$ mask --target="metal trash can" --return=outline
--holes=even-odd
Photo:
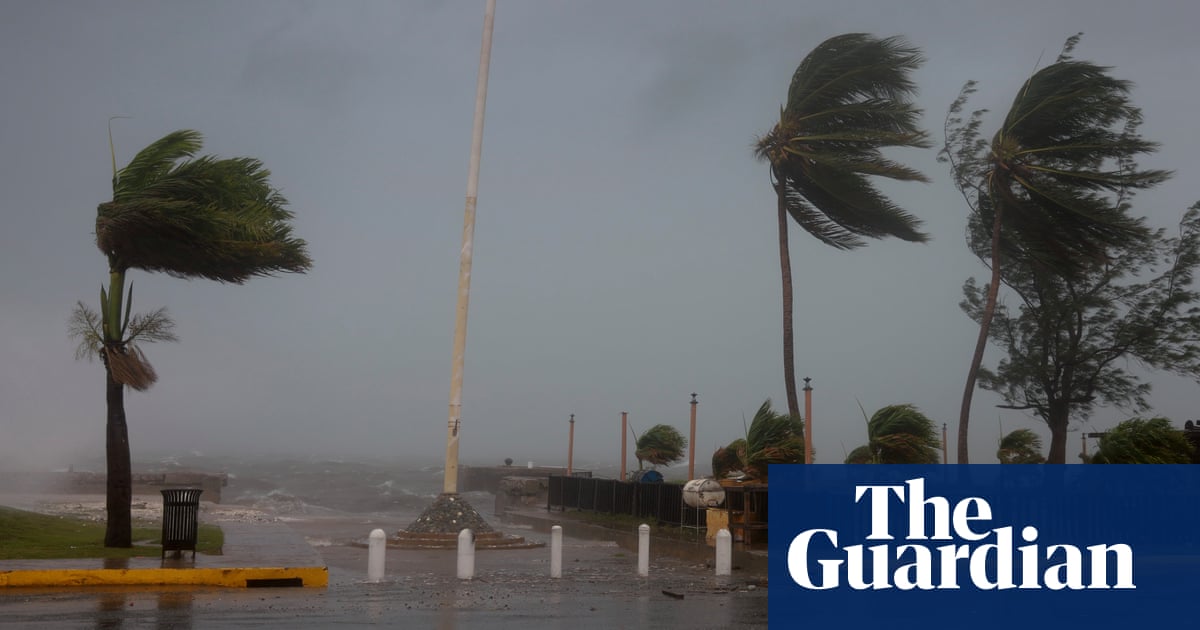
[[[163,497],[162,539],[162,558],[169,551],[180,553],[185,550],[190,550],[194,559],[197,546],[199,499],[203,489],[186,488],[188,489],[167,489],[161,490]]]

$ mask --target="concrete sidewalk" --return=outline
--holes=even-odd
[[[225,538],[222,555],[196,554],[194,559],[189,551],[178,557],[150,557],[111,559],[17,560],[0,561],[0,587],[113,586],[148,586],[171,585],[238,587],[273,586],[325,587],[328,583],[328,571],[322,559],[307,542],[284,523],[220,522]]]
[[[581,512],[567,511],[550,511],[543,508],[527,507],[523,508],[509,507],[501,518],[513,523],[528,526],[539,532],[549,533],[552,526],[557,525],[562,527],[565,536],[583,539],[613,541],[624,549],[637,552],[638,544],[638,533],[632,528],[624,530],[592,523],[584,519]],[[715,548],[703,542],[703,531],[695,531],[696,537],[691,540],[680,538],[651,535],[651,547],[655,555],[667,555],[690,562],[711,563],[715,558]],[[768,572],[768,557],[765,549],[749,549],[739,543],[735,543],[732,552],[733,566],[748,575],[765,578]]]

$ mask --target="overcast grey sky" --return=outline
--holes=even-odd
[[[262,158],[288,200],[316,263],[311,273],[228,286],[133,273],[135,309],[170,308],[182,342],[145,348],[162,379],[150,392],[126,395],[133,451],[196,448],[210,453],[255,451],[440,458],[444,444],[455,292],[483,1],[42,2],[6,1],[0,28],[0,322],[0,458],[46,465],[64,464],[77,452],[101,455],[105,438],[102,366],[74,361],[65,322],[76,299],[95,303],[107,269],[92,237],[95,207],[111,197],[106,121],[112,115],[118,163],[168,131],[190,127],[206,135],[205,153]],[[1136,81],[1135,102],[1145,110],[1144,135],[1164,145],[1144,166],[1176,169],[1178,177],[1137,200],[1154,225],[1171,226],[1197,197],[1198,11],[1191,2],[1039,1],[767,2],[500,0],[497,11],[480,187],[464,393],[463,463],[490,463],[506,458],[564,464],[568,413],[576,414],[576,452],[581,461],[617,463],[620,411],[640,430],[663,421],[686,431],[689,393],[699,392],[698,458],[704,471],[712,450],[743,434],[743,423],[768,396],[784,409],[775,208],[766,167],[751,156],[752,141],[774,123],[797,62],[824,38],[850,31],[907,36],[929,59],[917,74],[927,125],[939,143],[944,112],[966,79],[982,81],[974,105],[1004,111],[1024,77],[1054,57],[1067,36],[1087,32],[1075,56],[1115,67],[1115,75]],[[964,279],[987,274],[963,243],[966,209],[932,149],[892,155],[925,170],[935,182],[885,186],[901,204],[926,221],[930,245],[878,242],[856,252],[838,252],[793,229],[798,374],[813,377],[817,460],[834,463],[866,438],[861,411],[910,401],[953,432],[976,327],[957,307]],[[998,397],[984,391],[975,395],[972,460],[993,461],[1000,425],[1046,432],[1041,421],[995,407]],[[1195,413],[1196,383],[1155,375],[1154,410],[1181,423]],[[1128,417],[1115,408],[1098,412],[1089,426],[1098,431]]]

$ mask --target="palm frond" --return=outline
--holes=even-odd
[[[164,306],[149,313],[135,315],[130,318],[123,343],[132,343],[175,342],[179,340],[174,331],[175,324]]]
[[[868,444],[854,449],[846,458],[845,463],[918,464],[939,464],[941,443],[934,423],[911,404],[885,406],[873,414],[867,422],[868,434]]]
[[[144,148],[132,159],[128,165],[117,172],[114,178],[114,200],[121,198],[125,195],[135,193],[170,170],[176,161],[194,155],[202,147],[202,136],[197,131],[181,130],[168,134]]]
[[[257,160],[249,158],[219,159],[209,156],[177,162],[199,150],[199,133],[175,132],[146,148],[119,174],[120,180],[112,201],[99,205],[96,223],[97,246],[107,255],[114,270],[134,268],[185,278],[197,277],[238,284],[257,276],[268,276],[284,272],[301,273],[312,267],[305,242],[293,235],[285,199],[269,185],[269,171]]]
[[[1155,151],[1159,145],[1141,138],[1138,131],[1142,116],[1129,97],[1131,83],[1110,76],[1110,69],[1087,62],[1063,59],[1037,72],[1023,85],[990,145],[987,155],[977,159],[988,164],[982,175],[987,181],[986,194],[980,196],[976,212],[989,213],[998,207],[1005,214],[1001,248],[1009,255],[1029,255],[1066,274],[1078,268],[1082,261],[1103,259],[1108,249],[1146,234],[1144,222],[1128,217],[1126,200],[1132,192],[1159,184],[1171,175],[1167,170],[1137,170],[1134,157]]]
[[[86,358],[90,361],[96,358],[103,347],[103,335],[100,316],[83,302],[79,300],[71,314],[68,325],[68,333],[70,338],[77,341],[75,352],[75,360]]]
[[[746,438],[746,454],[743,459],[744,471],[757,479],[765,480],[768,476],[768,468],[769,464],[803,463],[805,459],[804,425],[802,419],[773,411],[769,398],[760,407],[751,421]]]

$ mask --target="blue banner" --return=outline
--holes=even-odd
[[[1054,628],[1200,627],[1200,465],[941,465],[771,465],[769,472],[769,618],[771,627],[912,628],[950,628],[1024,630]]]

